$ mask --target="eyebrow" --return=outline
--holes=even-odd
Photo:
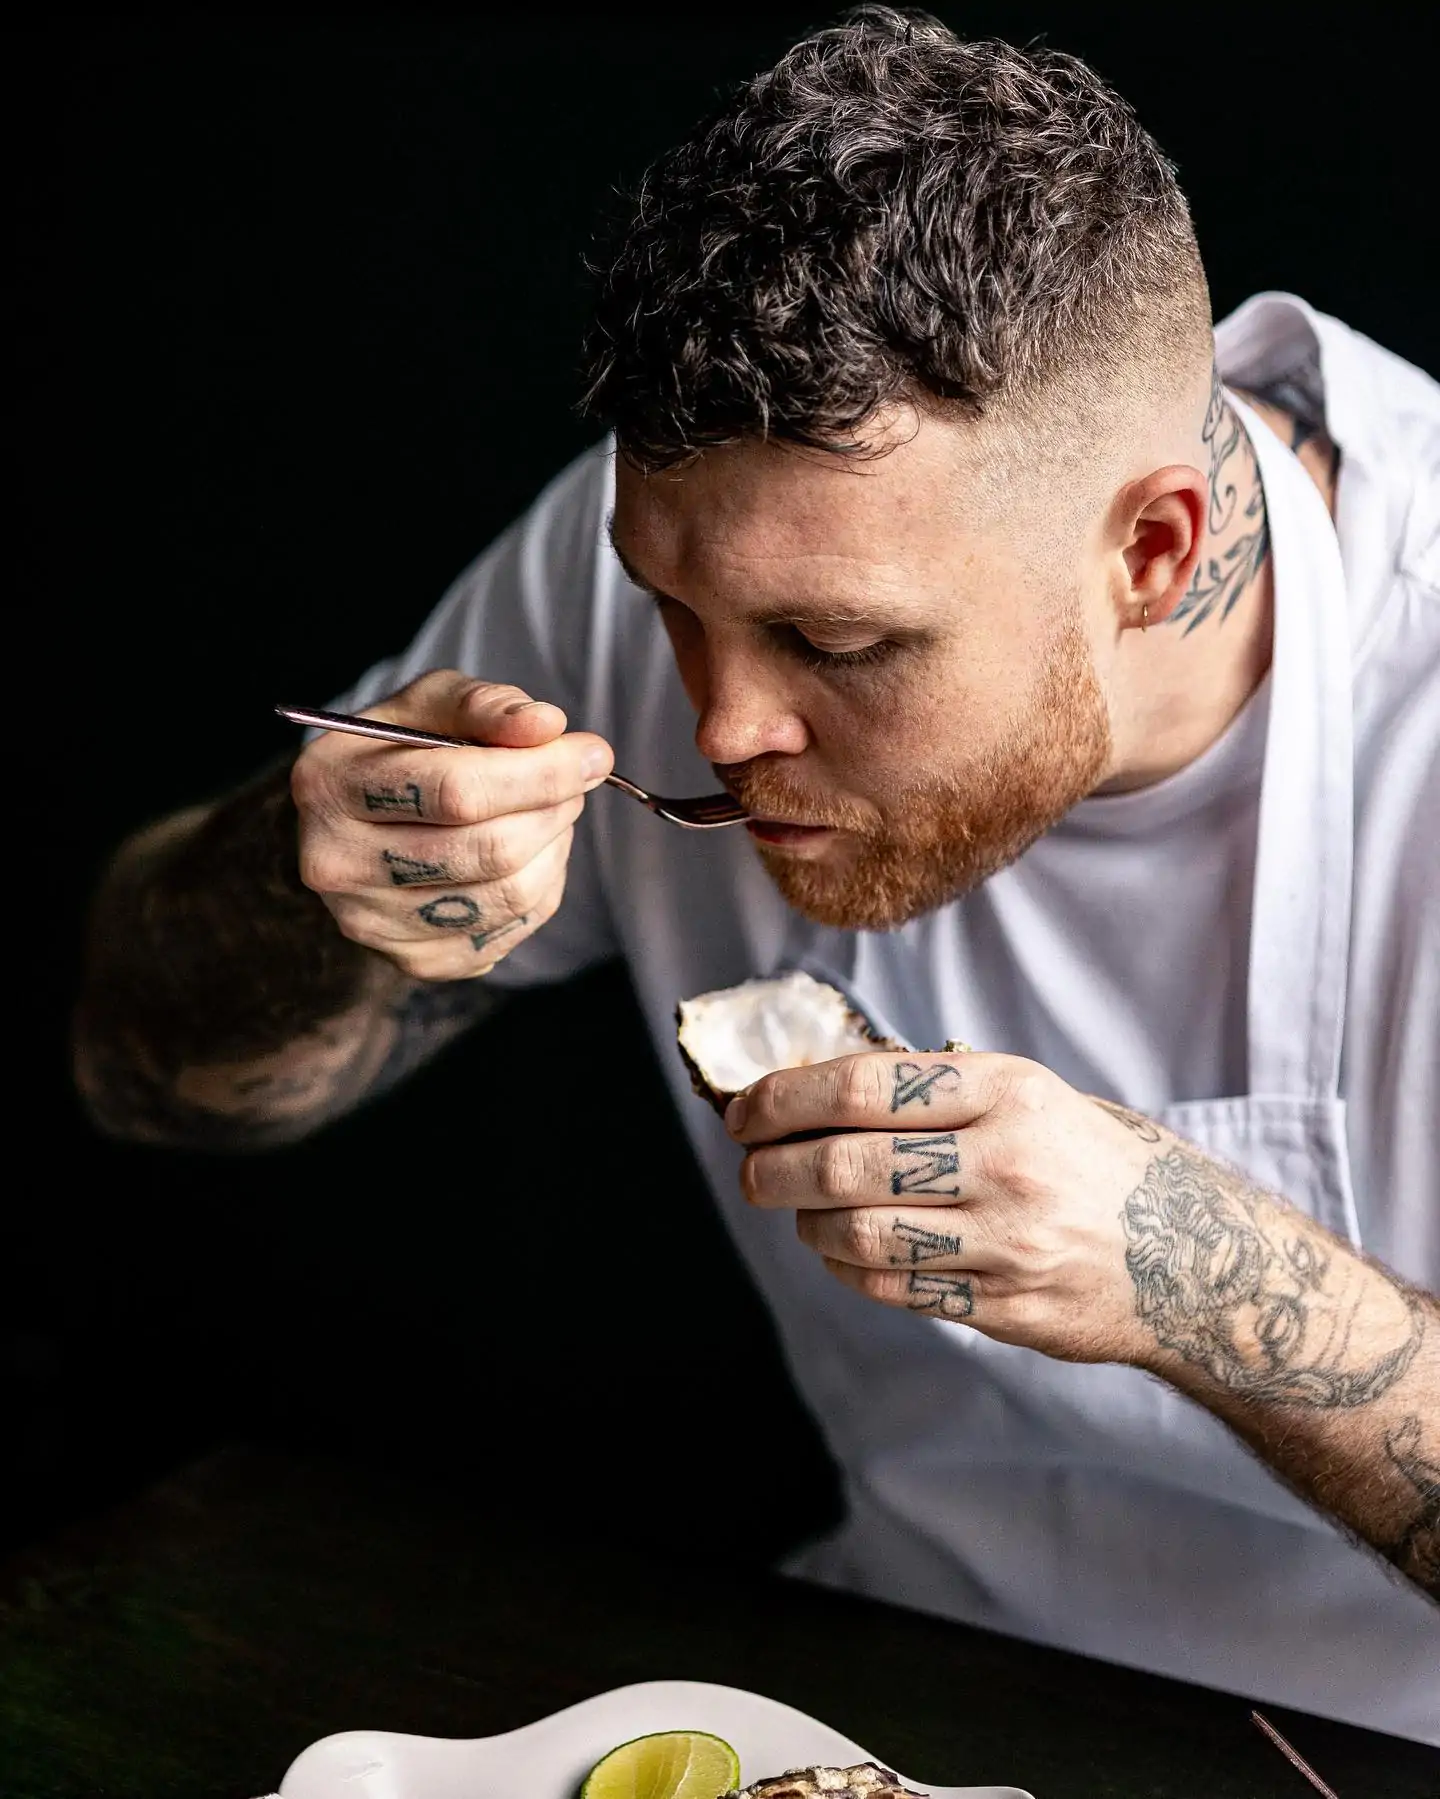
[[[654,598],[663,598],[670,597],[665,595],[639,573],[619,546],[615,536],[614,511],[607,511],[605,519],[605,531],[611,549],[628,580],[635,586]]]
[[[862,626],[893,634],[900,624],[894,613],[878,612],[871,606],[851,606],[841,602],[812,601],[802,606],[776,607],[767,608],[752,615],[756,623],[765,624],[793,624],[806,623],[840,628]],[[634,566],[616,541],[613,511],[607,513],[605,521],[606,535],[611,549],[630,583],[655,600],[669,600],[673,598],[644,577]]]

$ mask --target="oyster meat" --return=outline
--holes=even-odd
[[[840,991],[797,970],[775,978],[757,979],[681,1002],[677,1009],[677,1040],[695,1090],[723,1113],[730,1099],[768,1073],[783,1068],[808,1066],[858,1052],[902,1049],[902,1045],[879,1035]]]
[[[814,1767],[799,1769],[754,1784],[726,1799],[814,1799],[818,1796],[827,1796],[831,1799],[921,1799],[912,1790],[902,1787],[896,1774],[873,1762],[845,1768]]]

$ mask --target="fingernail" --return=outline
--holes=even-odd
[[[744,1127],[748,1113],[748,1102],[744,1095],[738,1095],[729,1102],[724,1115],[725,1127],[733,1134],[738,1134]]]
[[[514,715],[525,710],[544,703],[536,700],[524,700],[511,703],[504,708],[504,715]]]
[[[583,778],[590,779],[605,774],[609,767],[609,756],[604,748],[596,745],[588,747],[582,752],[581,770]]]

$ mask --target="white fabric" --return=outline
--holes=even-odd
[[[1416,370],[1289,296],[1255,299],[1216,331],[1222,371],[1238,387],[1286,378],[1315,392],[1343,454],[1337,534],[1299,463],[1251,416],[1275,541],[1276,649],[1274,672],[1220,743],[1187,770],[1143,793],[1086,801],[1013,867],[970,896],[893,934],[843,933],[806,925],[778,900],[743,833],[679,834],[607,791],[590,800],[560,915],[496,968],[497,985],[553,980],[602,957],[624,955],[717,1202],[775,1316],[792,1370],[845,1473],[849,1515],[837,1535],[795,1562],[813,1577],[1018,1634],[1440,1744],[1440,1617],[1273,1480],[1212,1418],[1134,1370],[1063,1365],[950,1325],[873,1306],[832,1282],[782,1219],[745,1208],[735,1188],[736,1151],[707,1107],[692,1097],[672,1041],[677,998],[796,965],[843,985],[883,1030],[922,1047],[949,1039],[1037,1058],[1077,1085],[1151,1112],[1339,1229],[1414,1281],[1440,1287],[1440,388]],[[603,447],[580,459],[458,583],[404,656],[373,670],[343,704],[364,704],[431,666],[460,666],[552,698],[614,744],[619,768],[665,792],[703,792],[712,785],[653,605],[629,587],[603,540],[612,476]]]

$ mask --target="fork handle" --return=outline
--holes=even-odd
[[[275,705],[276,713],[297,724],[323,730],[339,732],[391,743],[421,747],[481,747],[472,740],[320,709]]]

